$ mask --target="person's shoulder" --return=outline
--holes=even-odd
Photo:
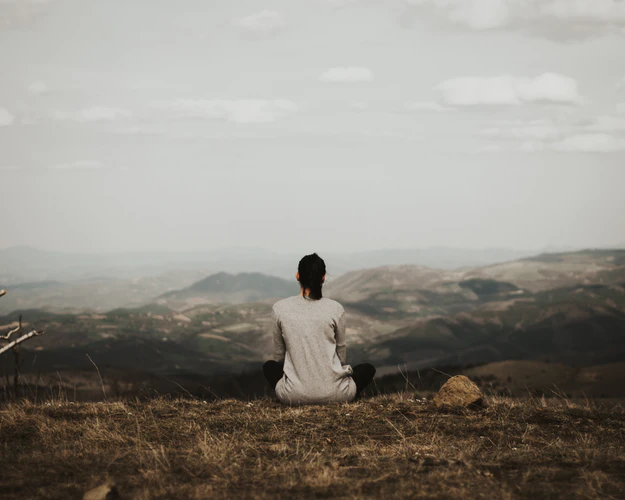
[[[338,314],[341,314],[345,312],[345,310],[341,303],[336,300],[330,298],[324,297],[323,296],[322,300],[326,301],[329,305],[335,309]]]
[[[297,298],[297,296],[290,296],[292,297],[287,297],[279,300],[274,303],[272,307],[273,311],[278,311],[284,308],[289,306],[289,304],[293,302],[293,300]]]

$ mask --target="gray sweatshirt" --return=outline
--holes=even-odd
[[[289,404],[303,404],[353,401],[356,394],[356,385],[351,376],[353,372],[351,366],[346,364],[345,311],[342,305],[335,300],[324,297],[319,300],[310,299],[301,295],[296,295],[277,301],[273,306],[272,311],[275,358],[278,362],[284,360],[284,374],[275,387],[276,394],[280,401]]]

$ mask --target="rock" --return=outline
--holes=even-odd
[[[108,480],[108,482],[100,486],[90,490],[85,493],[82,500],[116,500],[121,498],[114,482]]]
[[[445,383],[434,397],[432,402],[438,407],[459,407],[480,406],[484,403],[483,399],[483,395],[477,385],[464,375],[458,375],[452,377]]]

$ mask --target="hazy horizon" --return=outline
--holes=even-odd
[[[443,245],[396,247],[391,248],[381,247],[341,251],[330,249],[322,249],[314,245],[307,250],[308,253],[316,252],[320,254],[324,252],[330,254],[346,254],[375,252],[414,251],[426,251],[440,249],[475,252],[492,250],[493,251],[530,252],[535,251],[558,252],[570,252],[588,249],[621,249],[625,247],[625,241],[611,245],[587,246],[580,247],[557,245],[548,245],[535,248],[521,248],[501,246],[478,247],[449,246]],[[194,248],[183,250],[165,250],[161,249],[135,250],[95,251],[67,251],[35,245],[21,245],[17,244],[0,248],[0,252],[14,249],[32,249],[37,251],[67,254],[102,255],[143,254],[195,254],[215,252],[229,250],[255,250],[280,255],[295,255],[298,251],[282,251],[278,249],[272,249],[251,245],[226,245],[209,248]]]
[[[515,249],[619,247],[625,240],[625,64],[622,55],[625,38],[625,1],[497,0],[308,0],[137,2],[65,0],[0,0],[0,249],[20,245],[71,253],[198,252],[228,247],[253,247],[289,254],[445,247],[473,249],[496,248]]]

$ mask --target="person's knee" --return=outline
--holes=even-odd
[[[376,368],[370,363],[365,363],[365,367],[368,375],[372,378],[373,378],[376,372]]]
[[[267,377],[271,377],[273,373],[277,370],[277,362],[273,360],[267,360],[263,365],[263,372],[266,378]]]

